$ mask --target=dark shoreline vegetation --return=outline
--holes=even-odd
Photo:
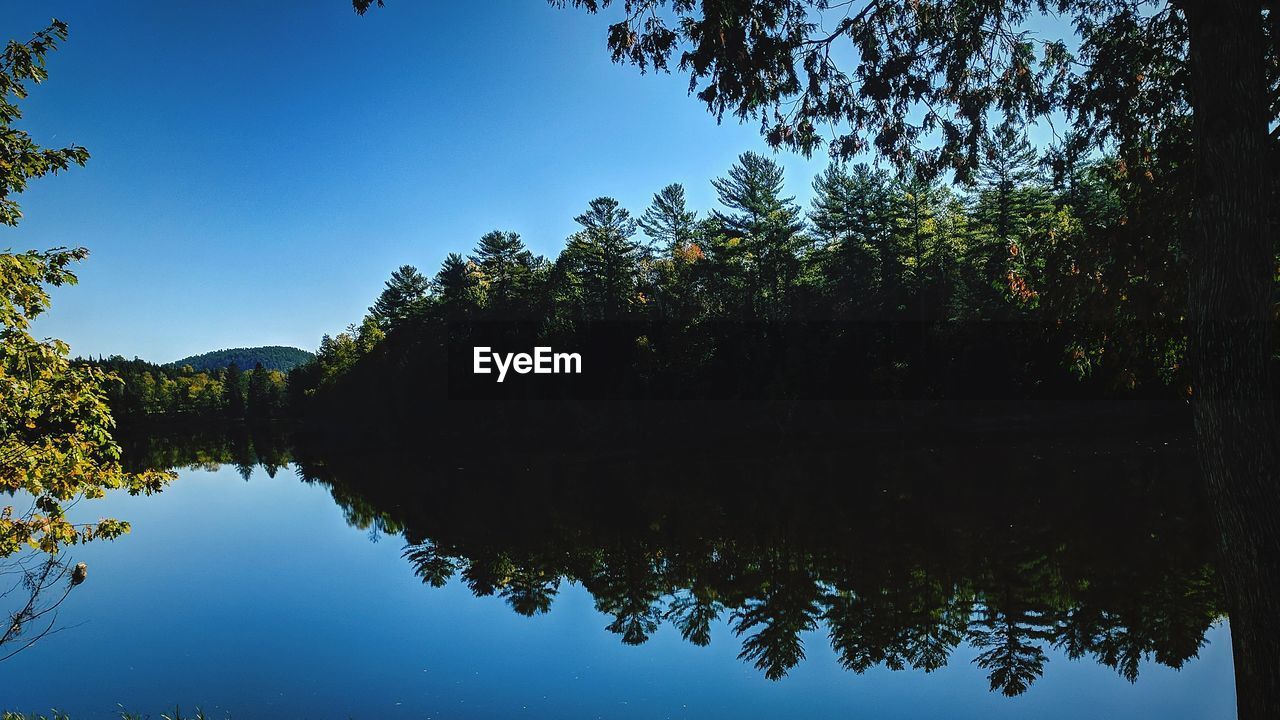
[[[640,0],[608,32],[614,60],[689,75],[690,90],[714,115],[758,119],[767,144],[811,153],[830,128],[833,165],[816,179],[810,208],[793,202],[774,160],[748,152],[714,184],[717,209],[688,208],[682,185],[668,185],[636,216],[609,196],[592,199],[557,257],[537,257],[509,230],[486,233],[469,255],[449,254],[435,274],[402,265],[364,318],[321,342],[315,360],[287,371],[265,364],[168,368],[120,358],[72,362],[65,342],[32,337],[30,321],[49,307],[49,288],[74,282],[83,247],[0,254],[0,490],[33,502],[0,513],[0,559],[32,596],[0,638],[27,648],[61,601],[40,593],[84,583],[86,565],[62,565],[61,548],[129,532],[126,520],[75,523],[65,510],[111,490],[156,493],[177,476],[169,468],[233,460],[247,480],[256,461],[326,487],[356,527],[403,536],[409,568],[430,586],[456,578],[478,596],[499,595],[520,615],[546,613],[564,582],[583,586],[624,644],[640,644],[665,623],[699,645],[718,619],[741,641],[741,659],[776,680],[802,660],[804,633],[824,632],[843,667],[936,669],[962,644],[975,650],[993,690],[1016,696],[1043,674],[1047,648],[1096,660],[1132,680],[1145,658],[1177,668],[1195,656],[1212,624],[1229,614],[1239,717],[1268,718],[1280,701],[1280,522],[1276,331],[1277,13],[1270,2],[870,2],[828,28],[809,20],[831,6],[820,0],[748,0],[708,4]],[[27,182],[88,161],[84,147],[42,148],[17,123],[28,86],[45,80],[44,56],[68,35],[58,20],[26,42],[10,41],[0,63],[0,224],[18,225]],[[494,381],[469,372],[472,347],[515,353],[542,346],[584,357],[583,375]],[[192,454],[155,430],[194,427],[206,449]],[[1033,149],[1025,132],[1044,120],[1054,124],[1054,147]],[[1056,12],[1063,38],[1041,39],[1027,24]],[[597,13],[611,2],[551,0]],[[892,168],[846,163],[870,153]],[[33,574],[23,552],[48,560]],[[383,0],[354,0],[362,14]]]
[[[744,661],[778,680],[805,657],[805,632],[826,634],[844,668],[857,673],[877,666],[937,670],[961,643],[975,647],[993,692],[1020,695],[1044,672],[1048,648],[1100,662],[1133,682],[1144,660],[1177,668],[1196,656],[1208,627],[1223,615],[1212,565],[1210,531],[1189,449],[1166,432],[1122,436],[1101,428],[1056,443],[989,432],[931,438],[893,433],[820,447],[780,448],[742,443],[654,450],[647,444],[627,452],[575,458],[501,450],[473,458],[466,467],[427,454],[334,443],[279,423],[232,426],[221,433],[125,436],[125,461],[135,469],[211,468],[232,463],[247,480],[256,464],[273,477],[290,465],[302,481],[324,485],[356,529],[403,539],[407,569],[433,587],[457,577],[477,596],[497,595],[522,616],[549,612],[562,583],[581,583],[611,620],[605,629],[626,644],[640,644],[667,623],[693,644],[707,644],[714,622],[727,619]]]
[[[795,406],[815,401],[853,402],[897,413],[893,402],[1001,404],[1016,418],[1018,402],[1044,408],[1063,401],[1127,399],[1168,406],[1171,416],[1183,417],[1189,392],[1183,367],[1185,270],[1181,234],[1187,209],[1148,207],[1120,161],[1114,158],[1073,165],[1058,156],[1039,157],[1019,132],[1006,125],[993,135],[972,186],[952,187],[863,165],[833,166],[814,180],[815,198],[807,213],[786,194],[781,168],[768,157],[746,152],[724,177],[713,181],[721,206],[703,214],[687,207],[681,185],[666,186],[637,218],[609,197],[596,198],[576,220],[581,226],[554,260],[533,255],[512,231],[488,232],[469,256],[450,254],[432,278],[407,265],[397,269],[362,321],[322,341],[314,360],[284,374],[264,368],[194,371],[114,358],[98,363],[125,379],[109,396],[120,423],[127,425],[151,416],[294,418],[320,426],[450,434],[482,426],[511,438],[533,427],[626,426],[632,417],[694,432],[684,413],[662,418],[662,402],[719,403],[737,404],[743,428],[797,421]],[[582,354],[584,374],[563,376],[509,375],[502,384],[472,372],[472,348],[518,353],[540,346]],[[846,428],[860,421],[833,410],[816,421]],[[1143,253],[1115,252],[1138,243]]]

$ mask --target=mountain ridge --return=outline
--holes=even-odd
[[[243,370],[250,370],[260,363],[267,369],[286,372],[313,359],[315,354],[292,346],[258,346],[256,347],[220,349],[186,357],[165,364],[166,367],[180,368],[187,365],[198,371],[218,370],[234,364]]]

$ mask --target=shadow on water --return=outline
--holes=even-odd
[[[126,442],[126,462],[164,468],[235,464],[245,478],[260,463],[270,475],[291,464],[305,482],[325,485],[355,528],[404,538],[407,567],[431,587],[458,577],[476,596],[501,596],[517,614],[548,613],[564,583],[583,585],[622,643],[643,644],[665,622],[691,643],[706,645],[717,622],[725,620],[741,646],[740,658],[774,680],[805,659],[805,637],[824,633],[845,669],[939,669],[957,649],[971,646],[994,691],[1017,696],[1043,675],[1051,648],[1071,658],[1092,658],[1135,682],[1143,660],[1178,668],[1198,654],[1207,630],[1222,615],[1211,560],[1212,544],[1190,452],[1175,440],[1108,435],[1055,440],[990,434],[945,442],[885,433],[835,447],[778,450],[743,444],[667,451],[652,447],[572,462],[553,453],[501,452],[453,454],[447,460],[408,450],[359,451],[263,427]]]

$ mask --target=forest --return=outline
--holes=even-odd
[[[1185,270],[1180,230],[1186,226],[1186,207],[1149,201],[1154,187],[1178,172],[1178,158],[1153,156],[1149,167],[1131,168],[1115,157],[1084,161],[1061,152],[1039,155],[1019,128],[1004,124],[991,133],[972,184],[950,185],[863,164],[833,164],[813,181],[813,202],[804,209],[788,194],[781,167],[770,157],[748,151],[720,178],[712,180],[720,206],[707,210],[688,207],[681,184],[658,190],[649,206],[634,214],[609,196],[593,199],[575,220],[580,226],[553,260],[532,254],[516,232],[496,230],[482,236],[473,251],[450,253],[430,276],[407,264],[395,271],[365,317],[340,334],[322,338],[315,361],[289,372],[289,405],[294,414],[329,418],[391,416],[402,422],[445,400],[766,400],[1001,400],[1138,397],[1163,400],[1175,407],[1190,395],[1183,367]],[[479,345],[526,350],[538,344],[582,353],[584,375],[510,379],[501,386],[471,371],[470,348]]]
[[[297,348],[282,346],[263,346],[261,347],[221,349],[186,357],[167,364],[173,367],[190,366],[197,371],[218,370],[234,364],[241,368],[252,368],[259,364],[268,370],[277,370],[285,372],[312,359],[314,354]]]
[[[148,417],[170,419],[185,417],[203,419],[245,419],[260,420],[284,417],[288,414],[286,372],[315,359],[313,354],[297,348],[281,346],[224,349],[199,354],[161,365],[136,358],[130,360],[120,356],[80,359],[79,362],[104,370],[117,379],[105,387],[109,404],[119,420],[128,423]]]
[[[555,259],[534,255],[515,231],[493,230],[468,252],[451,252],[431,275],[407,264],[395,270],[365,316],[342,333],[321,338],[315,359],[281,371],[162,367],[114,358],[102,364],[125,380],[110,396],[121,419],[160,414],[263,418],[301,417],[333,425],[431,423],[424,410],[453,400],[566,401],[747,400],[773,420],[788,403],[813,400],[1011,402],[1131,398],[1160,402],[1177,414],[1191,394],[1184,366],[1187,214],[1160,185],[1177,183],[1181,157],[1152,155],[1147,166],[1135,169],[1116,157],[1083,159],[1060,147],[1040,154],[1021,129],[1003,123],[983,143],[983,161],[968,184],[948,184],[867,164],[833,164],[813,180],[811,206],[803,209],[788,192],[781,166],[768,156],[748,151],[713,184],[719,207],[689,208],[684,187],[673,183],[655,193],[649,206],[634,213],[607,196],[593,199],[575,220],[579,226]],[[480,345],[523,350],[542,344],[583,354],[582,376],[516,377],[503,385],[471,372],[471,349]],[[512,423],[531,412],[548,413],[545,402],[536,409],[513,410]],[[618,422],[616,408],[601,412],[603,422]]]
[[[182,417],[210,420],[219,418],[263,420],[285,416],[287,410],[285,373],[258,363],[247,373],[234,363],[220,368],[195,369],[187,363],[181,366],[159,365],[142,360],[114,357],[80,361],[114,375],[115,381],[105,384],[106,398],[117,420],[126,424],[152,416],[171,420]]]
[[[584,201],[574,232],[554,258],[537,256],[513,230],[495,230],[444,258],[436,272],[400,266],[365,316],[321,342],[314,360],[289,370],[168,368],[127,360],[71,361],[66,342],[32,335],[31,321],[50,307],[50,288],[74,283],[84,247],[0,254],[0,491],[31,493],[30,512],[0,517],[0,558],[123,535],[128,522],[71,523],[65,508],[113,489],[154,494],[176,476],[157,467],[127,468],[112,430],[140,418],[299,419],[312,432],[416,441],[412,466],[376,470],[404,477],[421,466],[466,471],[501,461],[503,477],[529,479],[539,457],[549,486],[584,469],[608,467],[624,517],[656,510],[649,529],[679,515],[635,495],[693,450],[735,435],[740,447],[785,454],[777,467],[737,466],[718,456],[707,469],[738,481],[715,486],[715,504],[763,487],[747,508],[785,520],[766,481],[803,469],[807,454],[856,437],[840,424],[871,417],[862,429],[886,430],[872,407],[902,413],[952,402],[1001,405],[1009,428],[1048,435],[1038,403],[1140,398],[1193,425],[1200,477],[1188,480],[1187,507],[1208,507],[1211,529],[1166,527],[1182,513],[1140,515],[1178,488],[1166,473],[1145,476],[1121,519],[1139,518],[1134,568],[1150,568],[1141,543],[1159,538],[1216,546],[1216,581],[1196,558],[1167,574],[1185,580],[1153,594],[1156,614],[1194,597],[1174,622],[1172,666],[1193,655],[1200,630],[1228,613],[1240,718],[1270,717],[1280,693],[1275,587],[1280,587],[1275,379],[1278,56],[1279,25],[1270,2],[867,2],[826,29],[810,17],[832,7],[821,0],[733,0],[729,2],[551,0],[590,12],[626,10],[607,32],[613,61],[688,75],[690,92],[716,117],[758,120],[767,145],[809,153],[826,143],[836,163],[812,181],[814,199],[802,208],[772,158],[749,151],[713,182],[717,207],[690,207],[680,183],[657,189],[650,206],[626,208],[607,195]],[[736,571],[812,569],[789,587],[763,573],[757,590],[686,579],[709,571],[694,558],[751,544],[751,535],[701,533],[597,563],[614,541],[606,530],[577,557],[539,536],[517,537],[498,550],[451,527],[468,505],[415,498],[412,514],[394,502],[348,505],[406,533],[415,570],[430,584],[460,574],[478,594],[502,594],[495,581],[558,578],[588,586],[600,609],[615,609],[619,635],[640,641],[656,617],[686,624],[686,592],[709,589],[741,623],[745,657],[771,677],[789,667],[791,639],[825,621],[837,636],[843,599],[875,595],[820,541],[807,550],[801,528],[823,508],[804,508],[785,530],[800,548],[768,547]],[[945,552],[963,550],[966,536],[995,540],[958,563],[961,592],[905,604],[935,618],[961,608],[946,633],[993,652],[991,685],[1016,693],[1039,674],[1028,635],[1124,669],[1123,630],[1091,619],[1117,617],[1132,598],[1087,597],[1099,587],[1131,588],[1132,570],[1092,578],[1088,571],[1123,544],[1085,545],[1084,563],[1048,530],[1005,566],[990,549],[1019,544],[1037,496],[986,526],[980,511],[1044,472],[1015,473],[961,499],[945,495],[956,469],[944,463],[930,516],[955,508],[978,524],[938,543]],[[16,126],[28,87],[46,79],[43,57],[68,35],[57,20],[28,41],[10,41],[0,65],[0,225],[18,225],[26,183],[88,162],[85,147],[44,148]],[[479,345],[524,352],[539,344],[582,355],[583,375],[499,383],[469,373],[469,349]],[[892,513],[857,513],[885,501],[912,518],[910,478],[890,463],[888,478],[906,482],[862,499],[854,487],[828,508],[856,531]],[[545,607],[555,583],[536,581],[506,594],[518,612]],[[343,495],[344,480],[366,472],[317,461],[304,474]],[[999,437],[990,467],[1045,457]],[[1054,11],[1065,39],[1039,40],[1025,23]],[[787,587],[799,588],[800,603],[779,602],[781,624],[757,622]],[[1069,475],[1042,489],[1076,497],[1081,478]],[[946,457],[917,442],[897,462]],[[870,546],[912,550],[887,527]],[[553,508],[513,502],[515,512],[549,518]],[[1026,135],[1051,124],[1052,144],[1037,148]],[[956,646],[947,639],[918,658],[926,665]],[[890,573],[904,579],[928,563],[909,559]],[[625,587],[637,567],[660,587]],[[648,566],[694,556],[667,576]],[[614,453],[601,437],[628,443],[632,454]],[[1053,597],[1013,593],[1024,581]],[[591,539],[591,519],[565,533]],[[888,642],[872,654],[903,661]],[[353,0],[361,14],[384,1]],[[517,481],[509,498],[540,485]],[[957,422],[989,422],[984,409]],[[825,529],[845,550],[855,542]]]

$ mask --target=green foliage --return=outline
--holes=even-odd
[[[234,364],[242,369],[255,367],[259,363],[269,370],[285,372],[311,361],[314,357],[313,353],[296,348],[284,346],[262,346],[249,348],[238,348],[217,350],[183,358],[165,365],[170,368],[181,368],[189,366],[196,371],[220,371]]]
[[[893,397],[1108,395],[1138,388],[1157,395],[1167,383],[1182,391],[1179,257],[1176,238],[1165,238],[1167,251],[1148,254],[1143,274],[1133,272],[1139,258],[1119,252],[1104,240],[1133,232],[1133,218],[1155,212],[1142,185],[1112,170],[1118,159],[1079,164],[1051,181],[1019,132],[1004,126],[984,142],[985,158],[971,185],[955,188],[918,174],[834,164],[814,180],[814,199],[807,216],[786,192],[781,167],[767,157],[746,152],[714,186],[721,204],[698,220],[679,185],[663,187],[637,222],[614,198],[594,198],[553,264],[532,255],[514,232],[494,231],[483,236],[468,260],[460,252],[448,254],[415,312],[384,325],[369,318],[324,341],[315,362],[290,373],[287,397],[291,412],[384,412],[394,406],[412,417],[466,380],[452,372],[467,363],[452,352],[482,345],[573,347],[595,361],[596,392],[606,396]],[[1148,302],[1164,306],[1168,323],[1158,326],[1141,320]],[[1119,352],[1139,335],[1146,338],[1143,352]],[[655,252],[635,239],[641,227],[658,246]],[[1127,324],[1125,339],[1106,333],[1119,320]]]
[[[369,315],[383,328],[387,329],[403,322],[419,310],[427,295],[431,282],[411,265],[403,265],[394,271],[385,288],[369,311]]]
[[[480,279],[480,267],[473,261],[466,260],[459,253],[450,253],[446,257],[432,282],[431,290],[435,301],[447,317],[454,318],[463,317],[481,306],[484,297]]]
[[[161,473],[125,473],[119,463],[119,448],[110,435],[114,424],[107,402],[105,387],[119,380],[102,369],[70,361],[66,344],[56,340],[38,341],[29,334],[29,322],[49,306],[47,287],[76,282],[67,265],[88,255],[84,249],[0,254],[0,493],[26,492],[32,499],[32,507],[23,513],[8,505],[0,510],[0,557],[10,556],[26,545],[53,554],[59,547],[100,538],[111,539],[129,530],[129,524],[106,518],[95,523],[73,524],[66,516],[66,507],[80,498],[101,498],[106,490],[124,488],[133,494],[157,492],[171,476]]]
[[[237,365],[232,364],[227,369],[223,379],[223,393],[221,399],[221,407],[228,416],[234,418],[244,417],[245,411],[245,391],[243,374]]]
[[[750,317],[775,320],[787,317],[787,293],[799,275],[801,252],[807,242],[801,210],[792,197],[783,196],[784,179],[782,167],[768,158],[752,151],[741,155],[726,177],[711,181],[725,210],[712,211],[714,232],[710,238],[711,260],[718,265],[717,274],[722,287],[736,298],[724,306],[735,305],[747,311]]]
[[[1033,17],[1051,9],[1087,21],[1105,7],[1128,4],[1029,0],[983,0],[961,3],[872,2],[857,4],[833,17],[822,12],[831,5],[823,0],[733,0],[717,3],[653,0],[627,0],[623,17],[609,27],[608,44],[614,60],[661,70],[676,66],[689,76],[690,88],[718,119],[726,114],[759,121],[769,143],[810,153],[830,137],[830,152],[845,159],[872,149],[898,163],[916,160],[924,167],[954,167],[964,179],[979,164],[981,140],[990,115],[996,112],[1012,119],[1038,117],[1048,112],[1072,80],[1072,57],[1062,40],[1041,41],[1026,28]],[[594,14],[614,4],[609,0],[549,0],[553,6],[573,5]],[[932,140],[933,150],[920,151],[924,139]]]
[[[72,164],[85,165],[90,155],[83,147],[73,146],[57,149],[39,147],[26,132],[12,126],[23,116],[17,102],[27,97],[29,83],[41,83],[47,78],[46,55],[67,37],[67,25],[55,19],[48,28],[37,33],[27,42],[8,41],[0,61],[0,225],[17,225],[22,216],[18,203],[13,197],[24,190],[30,180],[68,169]]]
[[[297,368],[303,358],[309,363],[315,355],[297,349],[281,348],[253,348],[217,351],[193,358],[200,367],[185,362],[159,365],[135,358],[131,360],[118,356],[83,362],[111,373],[122,381],[108,387],[108,402],[116,417],[123,422],[133,422],[150,417],[233,418],[267,419],[283,417],[288,413],[289,401],[287,373],[278,367]],[[254,372],[246,374],[234,358],[263,357],[267,362],[254,362]],[[221,363],[230,360],[229,366]]]
[[[583,229],[571,236],[564,251],[556,262],[561,288],[559,299],[571,305],[577,318],[585,320],[623,319],[640,300],[637,294],[640,271],[640,245],[633,238],[638,225],[614,198],[600,197],[590,201],[588,210],[574,219]]]
[[[198,371],[188,365],[179,367],[158,365],[138,359],[128,360],[118,356],[89,362],[119,377],[123,381],[108,388],[108,399],[114,413],[120,421],[135,421],[151,416],[173,418],[185,416],[211,419],[222,417],[240,418],[247,415],[258,418],[283,416],[286,407],[287,381],[285,373],[257,364],[264,370],[257,379],[257,400],[267,403],[255,405],[249,394],[255,382],[252,374],[246,376],[235,364],[232,368]],[[229,388],[232,384],[240,386],[238,393]]]
[[[833,164],[814,181],[814,199],[809,218],[824,251],[817,256],[826,286],[826,293],[836,299],[832,312],[836,318],[867,318],[884,315],[889,309],[898,305],[901,254],[896,246],[893,234],[893,196],[888,175],[865,164],[851,167]]]
[[[677,184],[670,184],[654,195],[652,203],[637,220],[637,226],[656,243],[660,246],[667,257],[673,257],[679,252],[686,249],[695,241],[698,229],[697,220],[697,212],[687,209],[684,186]]]
[[[528,304],[530,294],[545,275],[545,261],[528,251],[517,233],[495,230],[482,236],[470,261],[474,268],[475,288],[484,307],[497,317],[519,316],[529,309]]]
[[[28,547],[53,555],[63,546],[99,539],[112,539],[130,530],[128,523],[108,518],[90,523],[72,523],[66,509],[80,499],[101,498],[107,490],[123,488],[134,494],[157,492],[172,476],[166,472],[127,473],[120,467],[120,449],[111,436],[114,422],[106,400],[106,387],[119,380],[101,369],[70,361],[68,345],[58,340],[38,340],[30,334],[30,321],[49,308],[48,288],[74,283],[77,279],[68,266],[87,257],[87,250],[58,248],[45,252],[0,252],[0,495],[29,494],[32,506],[22,511],[11,505],[0,506],[0,558],[8,557]],[[53,150],[37,147],[26,133],[11,126],[22,115],[16,102],[27,95],[26,83],[45,80],[45,55],[66,37],[66,26],[57,21],[26,43],[9,42],[0,63],[0,224],[15,225],[22,215],[14,197],[30,180],[88,160],[82,147]]]
[[[286,408],[287,380],[285,374],[277,370],[269,370],[259,363],[249,375],[246,399],[246,409],[249,417],[261,419],[284,416]]]

